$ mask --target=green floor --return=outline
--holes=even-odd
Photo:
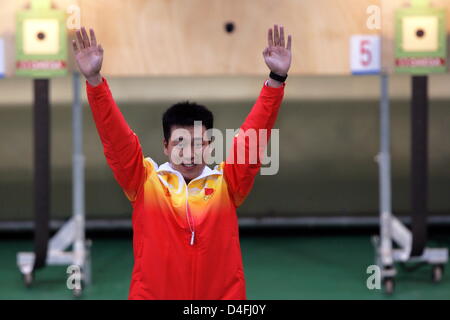
[[[373,249],[368,235],[357,235],[353,236],[295,236],[273,237],[249,236],[241,237],[241,241],[247,285],[247,294],[249,299],[450,299],[450,275],[446,272],[442,283],[435,284],[430,281],[431,271],[429,267],[423,267],[413,272],[400,271],[397,280],[396,293],[391,297],[387,297],[379,290],[368,290],[366,286],[366,268],[373,263]],[[49,267],[37,272],[37,279],[31,288],[25,288],[15,263],[16,251],[32,249],[31,241],[19,239],[0,239],[0,299],[72,299],[71,292],[65,287],[66,277],[66,267]],[[132,266],[132,257],[131,242],[125,238],[94,238],[92,251],[93,257],[93,285],[85,290],[83,299],[126,299]],[[450,236],[445,236],[438,239],[438,245],[450,247]]]

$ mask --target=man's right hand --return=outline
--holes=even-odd
[[[102,81],[102,77],[100,74],[103,58],[103,49],[101,45],[97,45],[95,34],[93,30],[94,29],[90,29],[90,39],[84,27],[82,27],[81,30],[76,30],[76,35],[77,41],[75,40],[72,41],[75,58],[77,64],[80,71],[91,85],[95,86],[99,85]]]

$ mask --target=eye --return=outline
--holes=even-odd
[[[180,136],[176,138],[175,137],[174,142],[178,144],[183,142],[185,139],[184,140],[183,136]]]
[[[174,141],[175,145],[173,145],[177,148],[184,148],[186,146],[186,142],[182,139]]]

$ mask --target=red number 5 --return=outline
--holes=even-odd
[[[370,41],[368,40],[362,40],[360,44],[361,62],[361,64],[365,67],[369,66],[371,64],[372,60],[372,54],[370,50],[369,51]]]

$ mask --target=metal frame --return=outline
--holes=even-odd
[[[260,216],[262,217],[240,217],[238,221],[240,227],[244,228],[273,227],[353,227],[376,227],[380,225],[378,216],[346,216],[321,217],[314,216],[290,217],[286,216],[274,217]],[[85,222],[85,230],[101,231],[109,231],[113,230],[128,231],[132,231],[132,224],[130,219],[108,219],[90,219]],[[32,221],[0,221],[0,231],[14,232],[33,231],[33,225]],[[450,216],[437,215],[427,217],[429,226],[450,226]],[[66,221],[58,220],[50,220],[50,230],[58,230]],[[411,218],[407,216],[402,216],[397,219],[405,224],[411,223]]]
[[[412,232],[396,217],[392,214],[391,199],[391,171],[390,148],[390,112],[388,86],[388,75],[383,73],[381,77],[380,125],[380,151],[377,157],[377,161],[379,165],[379,190],[380,196],[379,200],[380,210],[380,236],[373,237],[373,243],[375,248],[376,264],[380,267],[382,280],[384,284],[386,293],[393,293],[394,287],[394,279],[397,274],[395,264],[397,262],[403,263],[408,262],[423,262],[433,266],[433,278],[437,283],[441,279],[444,265],[448,262],[448,248],[425,248],[421,256],[411,256],[413,237]],[[398,248],[393,248],[394,243],[398,245]]]
[[[72,173],[73,183],[73,211],[72,216],[58,231],[49,242],[47,254],[46,265],[75,265],[80,267],[80,279],[85,286],[91,284],[91,262],[90,251],[91,241],[85,239],[85,223],[84,174],[85,158],[83,154],[83,118],[81,101],[80,96],[80,75],[77,73],[73,73],[73,89],[74,93],[73,110],[73,169]],[[17,255],[17,264],[24,277],[25,285],[30,285],[33,280],[35,254],[31,252],[19,252]],[[75,288],[73,293],[77,296],[82,293],[82,288]],[[72,251],[65,251],[71,247]]]

